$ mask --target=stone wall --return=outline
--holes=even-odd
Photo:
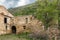
[[[10,23],[11,19],[13,16],[14,15],[10,14],[4,6],[0,6],[0,36],[1,34],[5,34],[9,33],[10,27]],[[6,20],[7,23],[5,23]],[[8,32],[7,33],[7,31],[8,31]]]
[[[38,20],[31,15],[27,15],[29,16],[26,15],[24,16],[18,16],[13,18],[12,21],[12,26],[10,27],[15,26],[16,28],[16,33],[29,32],[35,31],[34,32],[38,31],[37,32],[39,31],[37,30],[43,31],[44,30],[44,26],[42,22]],[[26,20],[26,18],[27,18],[27,19]],[[31,31],[31,30],[32,30],[33,31]]]

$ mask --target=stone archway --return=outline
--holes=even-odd
[[[12,26],[11,30],[12,28],[12,33],[15,34],[16,34],[16,26]]]

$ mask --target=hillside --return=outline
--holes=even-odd
[[[25,6],[14,8],[9,9],[9,13],[10,11],[14,16],[25,15],[33,15],[38,19],[42,21],[43,21],[43,22],[46,27],[53,26],[54,24],[54,27],[58,25],[58,13],[59,13],[57,8],[58,8],[57,4],[58,5],[57,3],[60,1],[55,0],[51,1],[47,0],[40,0],[42,1],[38,0],[36,2]]]
[[[30,11],[31,13],[34,11],[35,12],[33,8],[37,8],[37,7],[35,7],[36,4],[35,3],[29,4],[28,5],[22,6],[21,7],[17,7],[17,8],[12,8],[8,10],[10,11],[14,16],[18,16],[18,15],[27,15],[30,14]],[[36,9],[35,9],[36,10]],[[31,11],[32,11],[32,12]],[[17,14],[16,13],[17,13]]]

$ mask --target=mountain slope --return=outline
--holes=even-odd
[[[33,7],[34,8],[35,4],[33,3],[32,5],[30,4],[25,6],[17,7],[17,8],[9,9],[9,11],[14,15],[17,16],[17,15],[25,15],[25,14],[29,14],[28,12],[30,12],[30,11],[34,11]],[[36,8],[37,8],[37,7]],[[32,9],[33,9],[33,10]],[[17,13],[17,14],[16,13]],[[16,15],[15,14],[16,14]]]

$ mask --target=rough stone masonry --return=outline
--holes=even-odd
[[[9,13],[5,7],[0,5],[0,35],[3,34],[9,34],[13,33],[18,34],[24,32],[40,32],[41,31],[44,30],[44,26],[43,23],[35,18],[33,17],[35,16],[29,15],[18,16],[14,16],[10,13]],[[41,30],[39,31],[37,30]]]

